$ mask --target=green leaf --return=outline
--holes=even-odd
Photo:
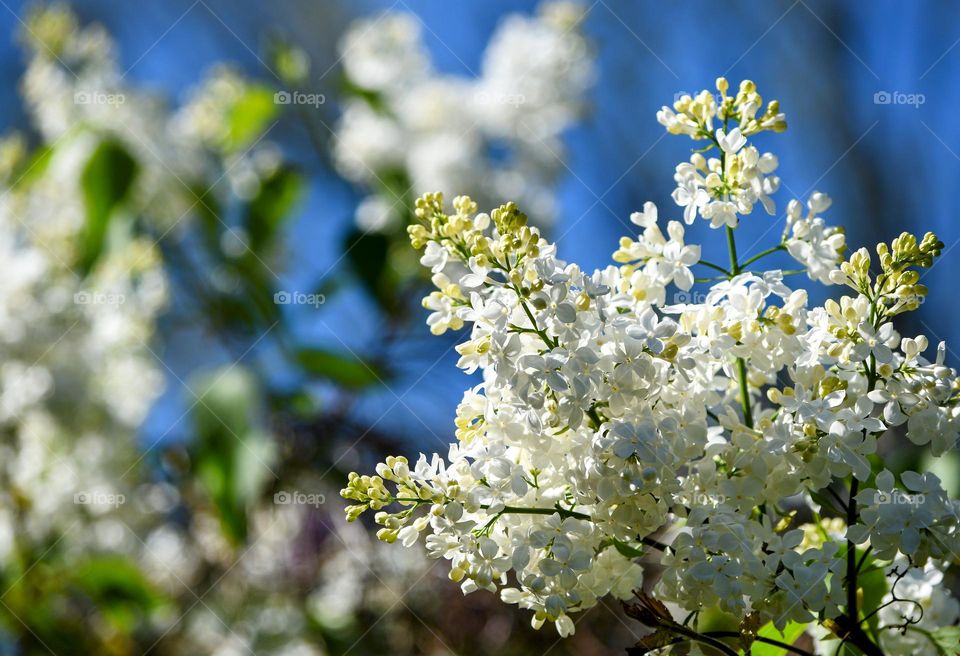
[[[239,150],[248,146],[263,134],[268,124],[277,115],[278,107],[275,103],[273,90],[261,85],[250,84],[242,95],[235,103],[228,115],[228,130],[227,143],[223,145],[228,152]]]
[[[954,498],[960,494],[960,452],[954,451],[949,451],[935,458],[931,453],[927,452],[922,466],[915,471],[930,471],[939,477],[945,490]]]
[[[122,556],[105,556],[94,558],[78,565],[74,574],[74,582],[93,598],[101,603],[117,604],[122,603],[127,604],[131,603],[141,608],[152,608],[160,599],[147,578],[135,563]]]
[[[381,93],[377,91],[363,87],[353,82],[347,78],[343,78],[341,86],[341,90],[344,96],[352,97],[362,99],[374,110],[380,112],[386,112],[387,106]]]
[[[306,52],[301,48],[285,41],[274,41],[271,45],[272,62],[280,78],[286,82],[298,83],[305,80],[310,70],[310,59]]]
[[[868,555],[860,572],[866,572],[858,575],[857,584],[863,591],[863,599],[861,614],[869,613],[881,605],[889,587],[884,568],[878,568],[870,571],[877,563],[872,556]],[[868,620],[868,624],[875,632],[879,626],[879,615],[875,614]],[[863,550],[858,549],[856,552],[858,564],[863,555]]]
[[[134,562],[119,556],[98,557],[82,563],[73,571],[72,584],[91,600],[100,612],[111,620],[115,626],[128,630],[132,628],[162,602],[162,598]]]
[[[644,555],[642,551],[613,537],[612,541],[613,545],[618,552],[625,557],[630,559],[639,558]]]
[[[27,158],[16,170],[11,177],[14,189],[19,189],[28,186],[42,176],[46,171],[55,151],[51,146],[43,145]]]
[[[126,198],[138,173],[138,164],[123,146],[114,141],[104,141],[98,145],[81,174],[81,184],[86,214],[86,222],[80,246],[79,267],[85,273],[91,269],[103,250],[110,221],[117,208]]]
[[[347,236],[344,245],[345,254],[354,272],[358,277],[366,290],[375,298],[379,297],[382,284],[382,279],[388,259],[389,239],[386,235],[378,232],[362,233],[358,231],[351,231]]]
[[[260,404],[260,393],[252,374],[239,367],[232,367],[209,375],[201,379],[199,398],[192,412],[197,436],[191,450],[197,477],[217,509],[225,536],[234,544],[242,544],[247,534],[247,516],[249,508],[262,492],[267,482],[272,476],[271,465],[274,455],[274,445],[269,436],[258,429],[257,409]]]
[[[779,641],[786,644],[791,645],[802,635],[807,625],[794,622],[789,622],[781,633],[770,621],[762,627],[757,632],[758,637],[762,637]],[[751,651],[752,656],[789,656],[790,652],[782,648],[757,641],[752,644]]]
[[[929,633],[928,637],[938,648],[944,654],[951,656],[960,655],[960,626],[948,626],[946,627],[941,627]]]
[[[290,167],[280,167],[262,182],[259,192],[246,208],[244,219],[244,226],[249,236],[249,247],[256,253],[262,252],[263,248],[271,244],[284,220],[289,216],[291,210],[300,197],[303,186],[301,176]]]
[[[371,365],[350,354],[338,353],[320,348],[304,348],[296,352],[296,362],[309,374],[330,380],[345,387],[356,389],[371,386],[381,382],[384,376]]]

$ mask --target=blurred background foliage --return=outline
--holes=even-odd
[[[562,257],[591,267],[604,265],[631,213],[649,199],[668,208],[673,163],[686,154],[656,124],[654,112],[680,92],[709,87],[716,76],[749,77],[780,99],[792,128],[773,143],[785,182],[777,206],[820,189],[835,198],[830,221],[847,226],[850,246],[890,239],[904,229],[936,231],[946,244],[945,257],[924,277],[931,296],[902,332],[960,344],[960,326],[952,295],[960,261],[950,253],[960,239],[949,198],[960,167],[960,130],[954,118],[960,7],[946,2],[852,4],[825,0],[672,4],[602,0],[572,9],[511,0],[493,3],[178,0],[146,3],[88,0],[46,7],[0,0],[0,76],[6,91],[0,104],[0,247],[5,257],[0,295],[0,422],[4,465],[0,471],[0,654],[609,654],[635,641],[636,628],[610,603],[585,614],[569,642],[529,628],[529,618],[484,593],[466,597],[416,550],[383,552],[362,527],[345,525],[337,492],[346,473],[388,452],[444,451],[465,380],[455,368],[455,337],[430,337],[418,305],[423,283],[403,231],[411,201],[420,190],[468,191],[492,205],[516,197],[558,242]],[[746,245],[783,225],[760,220],[744,226]],[[695,225],[689,240],[722,251],[705,226]],[[954,460],[938,472],[957,494],[959,467]],[[894,92],[923,95],[922,104],[883,103]],[[919,468],[910,449],[897,449],[901,467]]]

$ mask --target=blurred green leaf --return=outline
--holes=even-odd
[[[106,238],[110,220],[118,206],[125,200],[138,173],[138,164],[123,146],[114,141],[104,141],[98,145],[81,174],[81,184],[86,212],[86,223],[80,249],[79,266],[85,274],[90,270],[102,252]]]
[[[246,208],[244,219],[244,226],[249,236],[249,246],[255,253],[262,253],[264,248],[271,244],[284,221],[289,217],[292,209],[301,196],[303,185],[302,177],[293,169],[288,167],[280,167],[262,182],[259,192]]]
[[[247,147],[259,138],[267,128],[267,124],[277,115],[278,108],[274,101],[274,94],[273,90],[261,85],[250,84],[242,97],[238,99],[228,116],[228,135],[225,147],[228,152],[242,149]]]
[[[806,625],[791,621],[785,626],[783,633],[775,627],[771,621],[760,628],[757,633],[758,636],[779,641],[792,646],[805,630]],[[761,642],[757,641],[752,644],[751,649],[752,656],[789,656],[789,652],[779,647]]]
[[[223,210],[216,195],[193,188],[194,208],[197,213],[200,233],[207,255],[223,273],[233,276],[237,283],[235,291],[221,292],[215,289],[202,300],[207,303],[210,316],[221,322],[225,329],[261,329],[274,323],[280,316],[274,300],[274,290],[271,285],[274,275],[255,252],[261,247],[248,247],[240,257],[225,257],[221,237],[228,228],[221,218]],[[271,184],[267,196],[277,199],[260,203],[255,199],[252,205],[259,207],[252,212],[260,218],[250,219],[251,208],[247,208],[247,230],[253,230],[248,241],[270,239],[282,220],[281,206],[295,201],[301,179],[292,170],[280,175],[284,180]]]
[[[357,389],[370,386],[381,382],[383,374],[377,371],[372,365],[361,360],[350,354],[343,354],[319,348],[304,348],[296,352],[296,360],[305,371],[314,376],[328,379],[345,387]]]
[[[889,588],[884,568],[874,568],[876,561],[872,556],[868,555],[864,561],[861,572],[867,572],[858,574],[857,584],[863,591],[862,613],[868,613],[879,607],[883,602],[883,598],[887,593]],[[875,614],[868,620],[868,624],[875,632],[879,625],[879,615]],[[863,550],[856,550],[858,564],[863,556]]]
[[[46,145],[43,145],[23,161],[20,166],[12,175],[14,189],[17,189],[27,186],[40,177],[45,172],[54,152],[54,148]]]
[[[923,463],[916,471],[930,471],[941,479],[944,488],[953,499],[960,494],[960,452],[954,451],[949,451],[940,455],[939,457],[935,457],[928,451],[925,456]]]
[[[348,234],[344,246],[346,257],[353,271],[369,294],[383,305],[389,307],[393,300],[389,294],[390,286],[386,279],[387,267],[390,244],[389,237],[379,232],[363,233],[355,229]]]
[[[241,544],[247,536],[247,513],[252,503],[263,490],[266,482],[272,475],[270,464],[273,460],[274,446],[270,438],[258,429],[256,411],[260,404],[260,391],[251,373],[237,366],[207,375],[201,381],[199,400],[193,411],[196,434],[193,455],[197,475],[217,509],[227,538],[235,544]]]
[[[283,81],[297,83],[305,80],[310,70],[310,60],[305,50],[291,43],[284,41],[276,40],[271,43],[271,49],[273,67]]]
[[[380,112],[385,112],[387,108],[382,95],[380,92],[360,86],[348,78],[342,79],[341,88],[344,96],[363,99],[373,110]]]
[[[626,543],[614,538],[612,541],[614,547],[620,554],[627,558],[633,559],[642,557],[644,552]]]
[[[941,627],[929,633],[928,636],[936,646],[940,654],[944,656],[955,656],[960,655],[960,626],[949,626],[945,627]]]
[[[125,558],[117,556],[110,556],[92,559],[81,564],[75,571],[72,577],[72,584],[91,600],[100,612],[107,617],[119,628],[127,630],[135,626],[137,622],[162,603],[162,598],[136,564]]]
[[[220,218],[223,211],[219,199],[209,190],[194,186],[191,190],[193,201],[193,209],[197,214],[200,223],[201,233],[208,250],[219,252],[220,246],[220,235],[223,226]]]

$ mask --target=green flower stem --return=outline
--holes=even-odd
[[[741,265],[739,265],[734,233],[734,229],[729,226],[725,226],[727,241],[731,275],[735,276],[741,272]]]
[[[781,243],[762,252],[750,258],[741,264],[741,269],[745,268],[752,264],[769,255],[781,251],[786,250],[786,246]]]
[[[716,270],[722,273],[727,277],[732,277],[728,270],[721,266],[707,261],[702,260],[696,263],[698,264]]]
[[[858,588],[858,573],[863,561],[858,564],[856,556],[856,545],[848,537],[846,554],[847,566],[846,582],[847,604],[846,614],[852,627],[846,639],[865,654],[869,656],[883,656],[883,652],[860,627],[861,622],[857,596]],[[851,480],[846,518],[848,529],[856,524],[859,519],[858,504],[856,498],[859,491],[859,480],[851,473]],[[864,366],[868,381],[867,393],[872,392],[876,385],[875,358],[872,352],[869,357],[869,362]],[[876,328],[880,324],[875,301],[871,306],[871,317]],[[868,432],[864,430],[864,440]]]
[[[590,521],[593,521],[592,517],[584,513],[565,509],[559,507],[547,508],[536,508],[509,506],[504,506],[500,512],[505,513],[547,515],[559,514],[563,518],[573,518]],[[391,501],[403,503],[413,503],[419,505],[431,503],[434,501],[416,498],[394,497]],[[490,505],[481,505],[480,508],[488,510]]]
[[[671,624],[668,629],[677,634],[683,636],[689,640],[698,642],[710,646],[722,654],[732,656],[738,656],[738,652],[718,638],[704,633],[699,633],[694,630],[679,624]]]
[[[737,357],[736,363],[739,382],[741,402],[745,425],[752,429],[754,427],[748,386],[746,362],[743,358]],[[730,226],[726,226],[726,232],[730,264],[731,277],[738,275],[741,270],[741,266],[738,261],[734,231]]]
[[[562,518],[573,518],[593,522],[593,518],[588,514],[558,507],[546,508],[537,508],[510,506],[505,506],[498,512],[497,516],[508,513],[538,515],[549,515],[558,514]],[[671,549],[669,545],[649,537],[637,538],[641,543],[664,552]],[[434,502],[417,498],[394,497],[393,502],[410,503],[421,505]],[[489,510],[490,505],[480,505],[483,510]]]
[[[848,538],[847,543],[847,612],[852,621],[856,622],[859,616],[857,597],[857,573],[856,550],[853,541]],[[859,482],[855,476],[851,475],[851,482],[849,499],[847,507],[847,527],[851,527],[858,521],[858,510],[856,496],[858,492]]]

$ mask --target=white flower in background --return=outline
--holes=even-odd
[[[427,78],[431,73],[430,59],[422,40],[422,29],[417,17],[407,13],[385,13],[373,18],[359,21],[344,35],[340,48],[344,70],[348,79],[361,88],[390,93],[402,93],[402,88]]]
[[[811,309],[806,290],[789,288],[784,270],[746,271],[736,256],[735,228],[758,201],[773,212],[775,156],[758,154],[748,138],[763,130],[782,131],[786,122],[775,100],[765,106],[749,80],[733,98],[719,79],[720,101],[705,91],[658,114],[669,131],[707,142],[719,155],[708,160],[700,152],[678,169],[676,203],[728,229],[730,269],[701,260],[699,247],[685,243],[682,224],[671,221],[664,236],[652,202],[630,218],[644,233],[621,240],[612,266],[590,274],[563,260],[513,202],[485,214],[470,197],[456,197],[450,212],[439,194],[426,194],[416,202],[416,223],[407,230],[437,288],[425,301],[433,333],[468,326],[460,367],[482,371],[482,383],[469,391],[457,412],[458,442],[446,456],[388,457],[372,477],[352,473],[342,495],[355,503],[347,508],[348,520],[372,509],[382,540],[410,545],[424,532],[429,556],[450,560],[450,576],[465,591],[499,589],[503,601],[533,610],[533,627],[552,620],[563,637],[573,632],[572,613],[587,609],[607,594],[626,599],[642,582],[639,555],[658,563],[658,574],[632,611],[661,638],[671,636],[711,643],[697,632],[697,614],[717,606],[741,622],[783,630],[792,621],[807,625],[858,626],[883,603],[881,591],[859,598],[848,558],[863,568],[867,555],[880,565],[908,555],[915,567],[940,569],[958,538],[958,506],[933,474],[879,472],[870,460],[895,424],[936,456],[957,445],[960,383],[939,348],[935,360],[925,360],[926,337],[902,339],[891,323],[898,314],[916,308],[926,291],[916,280],[944,247],[931,232],[920,239],[906,233],[879,247],[875,269],[865,248],[834,266],[842,241],[826,230],[811,238],[829,201],[822,193],[811,197],[807,219],[791,208],[794,251],[810,277],[848,286],[847,295]],[[726,273],[702,295],[688,293],[697,265]],[[846,638],[867,653],[871,636],[855,629]],[[668,286],[679,288],[690,302],[667,304]],[[690,621],[682,627],[661,602],[673,603]],[[932,621],[955,622],[955,613],[942,612]],[[791,247],[781,243],[748,262]],[[801,512],[816,517],[815,523],[801,524]]]
[[[157,244],[133,229],[134,220],[163,234],[187,216],[196,199],[188,184],[214,180],[227,168],[223,189],[246,198],[279,163],[276,150],[263,143],[247,153],[248,142],[238,141],[229,120],[248,93],[263,91],[228,68],[217,69],[175,113],[122,78],[111,41],[101,27],[80,27],[68,9],[58,6],[36,12],[28,21],[30,56],[23,84],[29,117],[42,143],[50,147],[43,157],[28,159],[25,139],[16,135],[0,139],[0,420],[4,437],[0,444],[0,568],[5,579],[31,585],[29,573],[49,579],[57,566],[80,572],[103,561],[138,568],[137,574],[121,568],[118,575],[132,586],[142,584],[163,603],[163,614],[140,618],[122,628],[149,636],[154,629],[184,653],[238,653],[319,654],[319,649],[303,641],[310,622],[294,587],[296,558],[289,548],[304,526],[303,507],[271,505],[252,514],[251,542],[258,545],[240,567],[212,508],[200,506],[188,527],[171,512],[181,501],[170,485],[158,483],[137,432],[165,383],[162,363],[152,352],[157,319],[167,305],[168,283]],[[115,144],[131,156],[137,173],[125,198],[111,218],[109,236],[88,271],[83,260],[88,222],[83,173],[104,143]],[[129,651],[131,638],[105,619],[105,609],[92,606],[83,619],[70,616],[77,627],[98,626],[112,645],[121,640]],[[233,573],[195,609],[193,589],[214,566]],[[68,585],[41,591],[36,604],[61,603],[77,584],[72,578]],[[239,619],[228,629],[211,609]],[[165,634],[179,618],[184,635]],[[397,579],[378,567],[384,581]]]
[[[413,14],[389,13],[359,20],[348,30],[340,46],[345,75],[356,92],[345,100],[334,138],[334,156],[339,172],[397,211],[377,212],[372,221],[368,202],[357,210],[357,224],[363,230],[384,230],[398,227],[410,195],[438,188],[462,188],[489,204],[508,197],[521,199],[540,225],[549,225],[555,214],[553,184],[564,169],[561,136],[582,114],[584,95],[593,77],[593,59],[579,26],[584,14],[582,6],[563,0],[544,2],[536,16],[508,15],[498,27],[485,50],[480,71],[473,77],[444,76],[433,69],[424,44],[420,22]]]
[[[196,211],[198,193],[214,194],[201,181],[224,177],[241,197],[250,197],[275,167],[277,160],[273,146],[258,136],[250,126],[237,126],[236,109],[256,96],[257,103],[272,102],[272,91],[259,87],[228,66],[216,66],[175,112],[160,97],[133,86],[116,58],[114,42],[100,25],[80,27],[71,11],[64,6],[55,6],[36,12],[28,19],[30,56],[21,88],[34,125],[46,143],[116,139],[133,157],[137,164],[137,181],[130,200],[134,210],[164,234]],[[64,165],[75,173],[81,162],[70,162]]]
[[[112,497],[130,492],[114,473],[135,458],[134,433],[162,388],[163,376],[150,348],[156,317],[166,303],[166,281],[155,245],[137,237],[105,250],[88,276],[79,275],[77,262],[83,237],[85,209],[80,174],[98,142],[84,135],[63,137],[44,168],[25,183],[0,185],[0,250],[3,254],[4,281],[0,301],[0,351],[4,365],[0,369],[0,419],[10,440],[4,443],[4,479],[34,504],[20,538],[41,540],[53,531],[65,529],[80,514],[109,506]],[[74,494],[90,495],[75,505]]]

